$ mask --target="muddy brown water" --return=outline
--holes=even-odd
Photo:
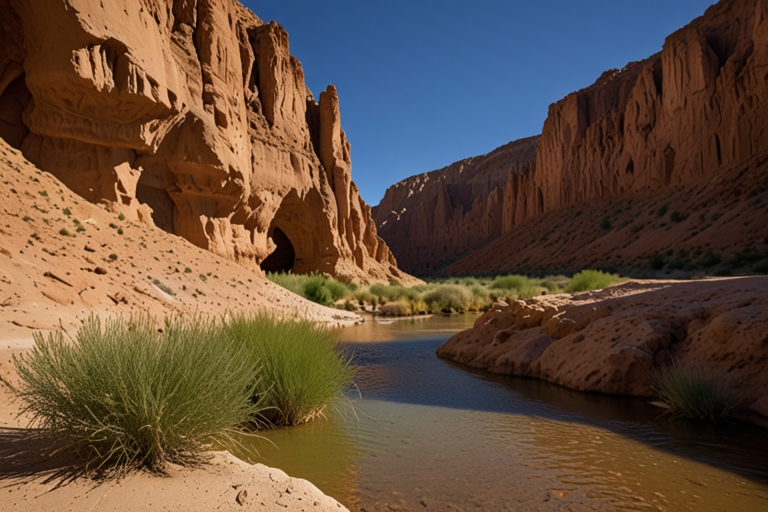
[[[580,393],[535,380],[494,375],[439,360],[434,351],[453,333],[470,326],[476,316],[458,315],[386,323],[372,322],[344,329],[341,335],[359,368],[355,381],[363,398],[354,399],[355,413],[329,413],[327,419],[294,428],[265,432],[267,440],[243,439],[244,446],[235,454],[242,458],[280,468],[292,476],[307,479],[352,510],[657,510],[768,511],[768,436],[764,429],[743,424],[695,425],[658,416],[660,411],[643,400]]]

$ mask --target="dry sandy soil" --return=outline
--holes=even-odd
[[[70,191],[54,177],[35,168],[21,154],[0,140],[0,376],[13,382],[15,378],[11,355],[23,353],[33,345],[32,333],[62,326],[72,332],[92,311],[104,315],[129,315],[146,311],[158,319],[171,314],[219,315],[232,310],[265,310],[280,315],[295,316],[343,326],[361,320],[357,315],[313,304],[267,281],[263,276],[138,220],[125,218],[103,206],[92,205]],[[43,455],[45,443],[28,431],[28,418],[18,417],[19,408],[6,387],[0,384],[0,489],[3,493],[1,510],[339,510],[344,508],[306,481],[290,478],[280,470],[247,464],[226,453],[215,453],[206,464],[189,468],[173,467],[165,477],[138,472],[118,480],[95,480],[77,476],[80,468],[72,458],[52,458]],[[243,506],[235,500],[241,490],[248,493]]]

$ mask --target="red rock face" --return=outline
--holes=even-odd
[[[502,206],[501,233],[495,236],[496,216],[490,222],[481,216],[474,217],[472,226],[430,222],[429,216],[411,214],[412,219],[395,223],[380,210],[400,212],[405,205],[405,193],[418,187],[398,184],[376,211],[377,225],[404,267],[418,273],[433,270],[422,262],[429,259],[410,247],[425,237],[442,252],[442,262],[460,261],[444,271],[449,274],[548,269],[574,269],[592,265],[647,264],[654,251],[719,250],[731,254],[750,246],[761,248],[768,233],[759,201],[765,201],[765,155],[768,151],[768,0],[722,0],[693,22],[668,37],[660,54],[603,74],[594,85],[574,93],[551,106],[532,163],[511,172],[493,171],[507,176],[503,197],[497,200]],[[439,197],[457,189],[468,192],[466,173],[445,186],[434,180],[423,188],[435,187],[421,196]],[[685,223],[670,223],[668,218],[657,221],[650,211],[664,206],[689,218]],[[465,204],[486,203],[486,190],[473,193],[464,199]],[[604,218],[611,220],[611,228],[603,231],[599,226]],[[747,218],[719,220],[733,212]],[[454,206],[447,215],[464,218]],[[415,177],[401,183],[417,183],[423,178]],[[438,245],[440,239],[452,240],[450,244]]]
[[[296,272],[322,271],[349,280],[405,280],[385,243],[378,237],[369,211],[351,180],[349,146],[341,129],[338,95],[331,85],[317,103],[305,85],[301,65],[289,52],[287,32],[277,23],[265,24],[235,0],[158,0],[94,2],[83,0],[0,0],[0,137],[21,150],[28,159],[90,201],[106,204],[134,219],[142,218],[201,247],[255,269],[276,247],[272,234],[278,227],[293,246],[294,259],[282,263]]]
[[[515,205],[506,230],[542,213],[594,199],[688,183],[703,176],[715,174],[744,163],[755,154],[768,148],[768,84],[766,77],[768,25],[765,19],[766,2],[762,0],[723,0],[689,25],[668,37],[661,53],[642,62],[632,63],[623,69],[606,72],[593,86],[568,96],[550,108],[532,172],[512,179],[507,190],[507,202]]]
[[[409,178],[390,187],[379,205],[373,208],[373,217],[381,235],[394,250],[403,270],[420,275],[428,274],[456,260],[461,255],[476,249],[496,239],[503,233],[506,218],[512,207],[505,202],[505,190],[509,177],[528,174],[540,137],[532,137],[507,144],[486,155],[465,159],[442,169]]]
[[[599,291],[536,298],[496,307],[479,318],[472,328],[451,337],[437,352],[440,357],[497,373],[539,378],[578,390],[622,395],[653,396],[653,370],[673,362],[681,367],[704,365],[713,377],[727,380],[731,383],[740,408],[752,420],[768,425],[768,374],[764,371],[768,355],[768,276],[685,282],[661,281],[631,282]]]

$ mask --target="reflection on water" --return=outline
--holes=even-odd
[[[466,369],[437,359],[433,352],[451,333],[471,325],[471,315],[377,324],[370,322],[344,331],[343,335],[360,368],[356,381],[364,399],[356,402],[357,417],[329,414],[329,420],[265,434],[279,449],[263,441],[250,444],[249,452],[236,455],[281,468],[291,475],[307,479],[354,510],[634,510],[768,510],[768,443],[763,430],[742,426],[700,427],[659,418],[657,411],[643,401],[579,393],[534,380],[503,377]]]

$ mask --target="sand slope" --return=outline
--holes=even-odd
[[[62,185],[56,178],[37,169],[0,139],[0,348],[0,376],[13,382],[15,378],[11,355],[22,353],[32,346],[32,332],[50,330],[60,325],[73,332],[82,319],[94,311],[106,316],[147,312],[159,318],[173,313],[215,315],[230,311],[263,309],[281,315],[293,315],[333,324],[349,324],[360,320],[355,314],[319,306],[270,283],[264,277],[157,228],[120,219],[118,215],[84,200]],[[120,480],[97,481],[80,478],[62,485],[61,476],[67,477],[71,459],[53,460],[38,453],[39,443],[28,438],[27,417],[18,417],[19,406],[6,387],[0,384],[0,490],[3,494],[0,509],[5,510],[339,510],[344,509],[308,482],[290,478],[281,471],[240,461],[227,453],[216,453],[208,464],[192,468],[172,468],[168,478],[138,472]],[[238,492],[245,489],[249,494],[244,506],[235,501]]]

